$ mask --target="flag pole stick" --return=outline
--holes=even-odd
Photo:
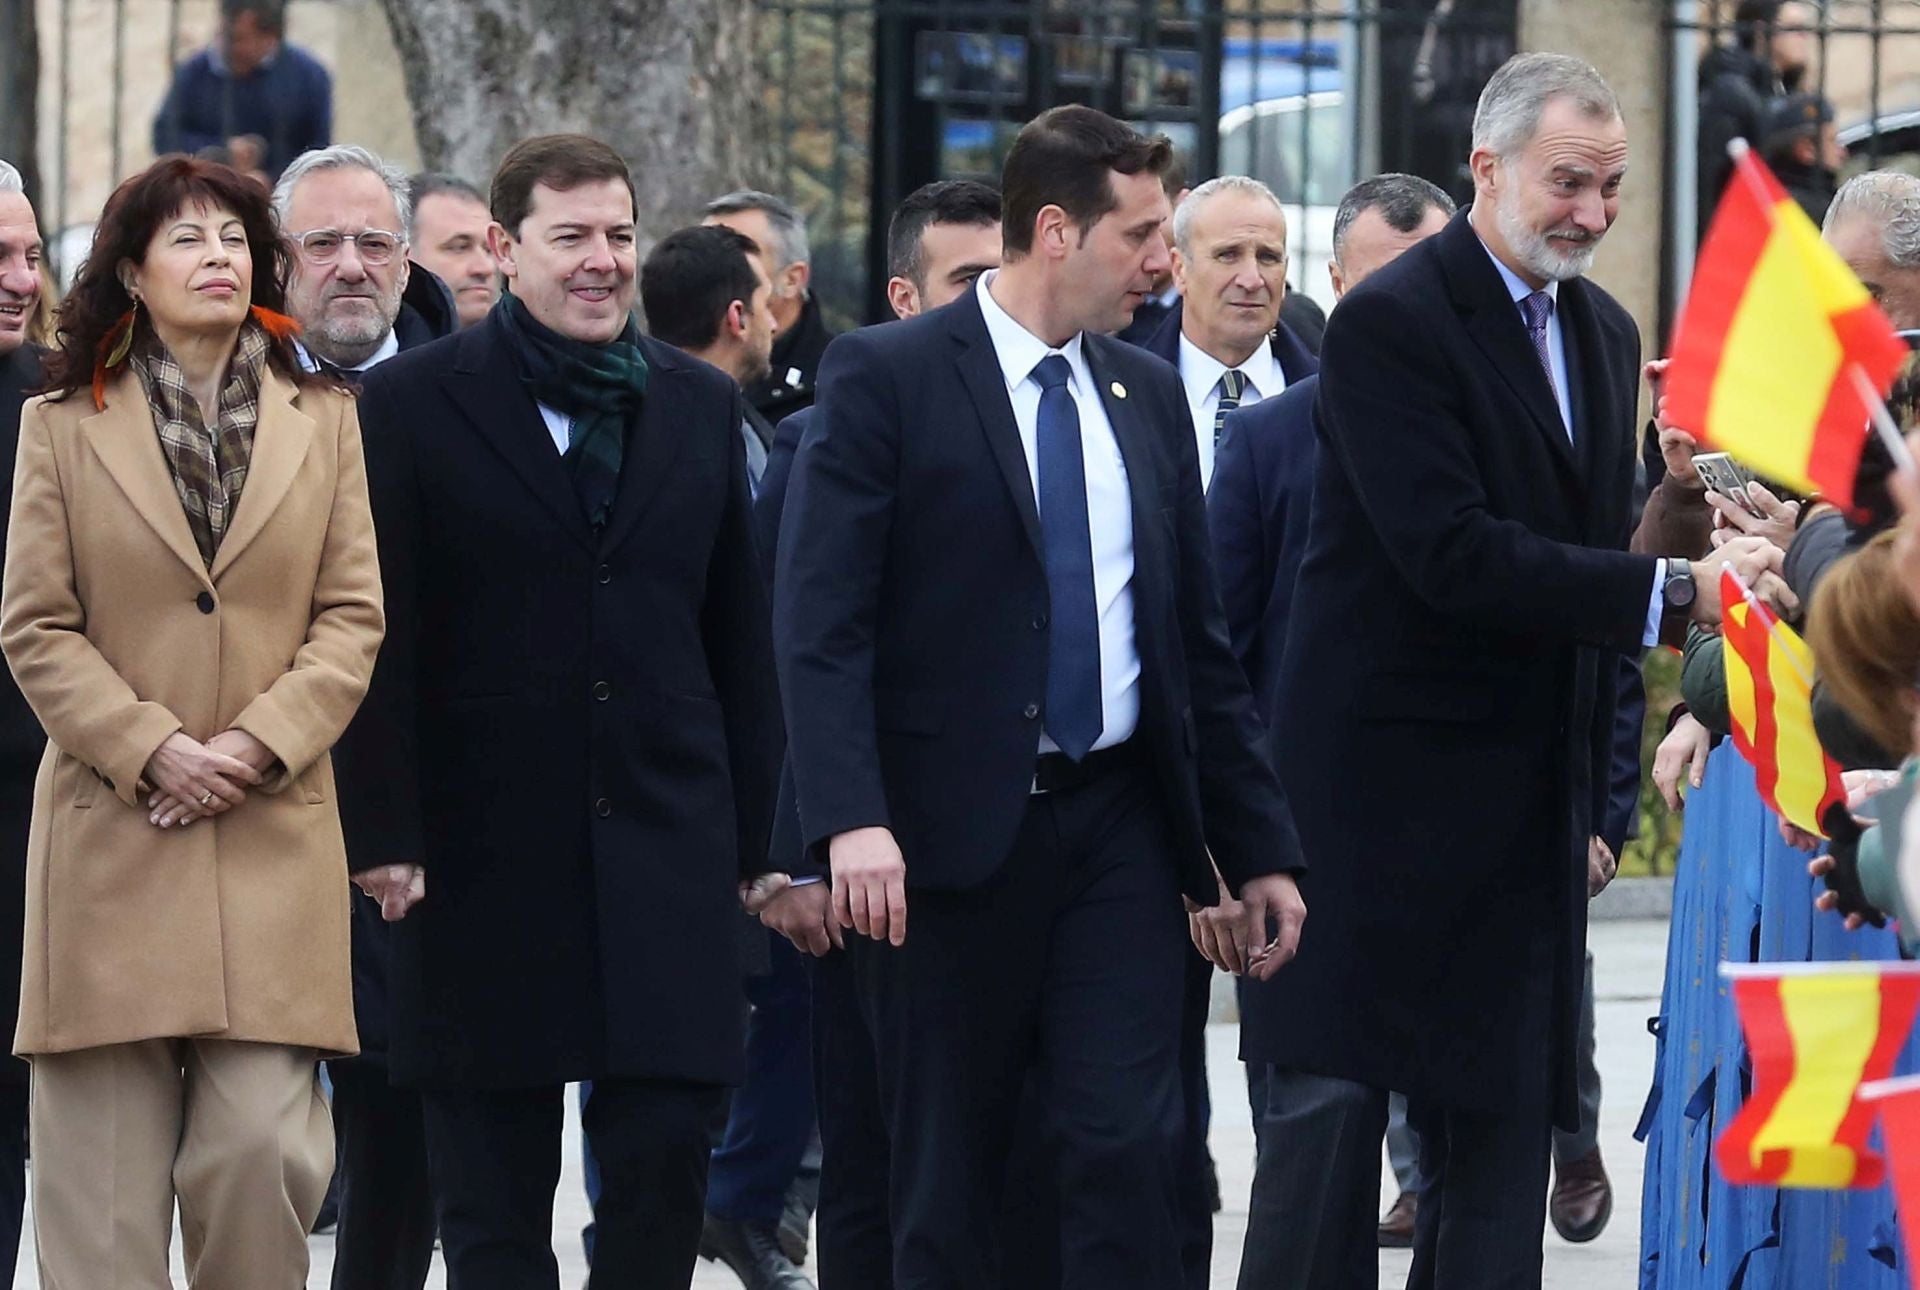
[[[1759,617],[1761,622],[1796,676],[1811,691],[1814,679],[1802,669],[1789,639],[1785,636],[1773,612],[1769,610],[1730,562],[1723,562],[1721,568],[1732,578],[1747,603]],[[1722,606],[1723,616],[1726,609]]]
[[[1913,474],[1918,469],[1912,454],[1878,391],[1860,364],[1856,362],[1849,364],[1849,372],[1859,394],[1867,406],[1873,428],[1887,450],[1896,469],[1902,473]]]

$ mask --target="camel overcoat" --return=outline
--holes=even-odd
[[[350,973],[348,876],[328,753],[364,696],[384,628],[376,548],[354,402],[336,391],[301,389],[271,369],[264,375],[249,475],[211,570],[198,554],[137,376],[127,370],[107,387],[104,412],[84,390],[59,402],[31,401],[22,415],[0,609],[0,647],[50,740],[37,775],[29,846],[21,1009],[14,1050],[24,1056],[166,1037],[210,1037],[355,1051]],[[141,776],[154,750],[177,729],[203,741],[229,727],[248,731],[276,754],[282,767],[234,810],[163,832],[149,823]]]

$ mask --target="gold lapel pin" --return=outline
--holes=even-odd
[[[1110,383],[1110,390],[1114,397],[1124,400],[1127,396],[1127,391],[1123,384],[1117,381]]]

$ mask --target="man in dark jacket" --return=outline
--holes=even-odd
[[[1776,100],[1768,107],[1760,148],[1761,155],[1783,186],[1817,226],[1823,222],[1837,192],[1839,168],[1846,162],[1846,149],[1838,141],[1831,102],[1817,94],[1795,93]]]
[[[511,290],[485,322],[381,365],[368,375],[360,404],[389,627],[371,690],[340,746],[342,818],[355,877],[394,922],[390,1064],[396,1082],[420,1089],[450,1283],[471,1290],[559,1290],[550,1237],[566,1084],[593,1080],[583,1119],[602,1173],[590,1288],[687,1285],[697,1253],[712,1120],[723,1087],[743,1073],[737,885],[764,869],[781,742],[765,590],[753,547],[738,388],[723,374],[639,333],[631,318],[636,271],[633,181],[618,153],[585,135],[530,138],[509,152],[492,182],[493,246]]]
[[[1813,14],[1803,0],[1741,0],[1735,10],[1733,44],[1713,46],[1703,58],[1698,73],[1700,96],[1697,139],[1699,152],[1698,229],[1703,236],[1732,169],[1727,147],[1734,138],[1760,143],[1770,100],[1797,88],[1805,73],[1810,54]]]
[[[788,415],[812,404],[818,364],[833,334],[827,327],[811,285],[810,254],[805,219],[792,204],[769,193],[740,189],[709,202],[702,223],[726,225],[747,236],[759,247],[773,287],[772,305],[776,327],[769,372],[746,387],[746,398],[768,425],[776,425]]]
[[[451,333],[456,325],[453,299],[439,278],[406,260],[409,193],[402,173],[362,148],[344,145],[304,153],[287,167],[275,192],[276,217],[297,248],[286,298],[289,312],[301,326],[300,354],[311,370],[329,369],[355,384],[384,359]],[[388,972],[391,932],[374,901],[353,900],[353,980],[361,1055],[329,1062],[336,1133],[336,1251],[332,1284],[336,1290],[420,1290],[428,1273],[435,1230],[419,1095],[390,1085],[387,1057]]]
[[[332,92],[330,73],[305,50],[285,43],[283,0],[223,0],[220,38],[181,64],[153,125],[153,147],[157,154],[223,149],[243,169],[257,168],[274,180],[293,157],[331,142]]]
[[[9,672],[0,676],[0,1025],[10,1037],[17,1018],[24,907],[26,854],[34,778],[48,741]],[[0,458],[10,481],[21,410],[29,392],[41,384],[41,351],[26,342],[26,327],[40,293],[39,263],[43,247],[33,208],[24,194],[21,176],[15,167],[0,159]],[[28,1092],[28,1064],[6,1055],[0,1058],[0,1287],[12,1287],[24,1204]],[[5,545],[6,517],[0,512],[0,549]]]

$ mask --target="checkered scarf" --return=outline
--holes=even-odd
[[[218,414],[213,428],[206,426],[200,405],[189,389],[182,368],[158,337],[149,332],[130,356],[130,364],[139,375],[155,420],[157,433],[198,550],[209,569],[236,508],[248,471],[259,410],[259,393],[271,341],[266,329],[251,318],[244,324],[219,400]]]

